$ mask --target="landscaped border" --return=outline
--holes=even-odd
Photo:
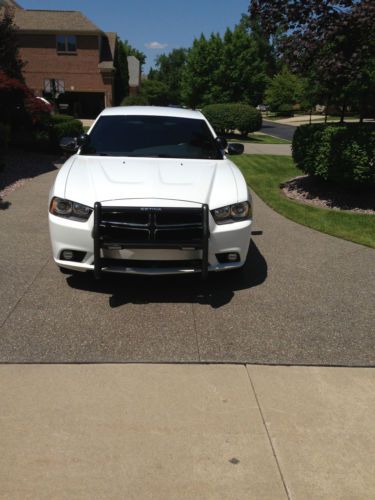
[[[263,201],[280,214],[296,222],[327,234],[367,246],[375,249],[375,215],[357,214],[335,210],[316,208],[287,198],[280,189],[280,185],[288,180],[301,174],[295,165],[291,157],[264,155],[243,155],[232,158],[242,171],[247,182]]]

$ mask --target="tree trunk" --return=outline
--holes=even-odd
[[[311,126],[312,120],[312,108],[310,108],[310,116],[309,123]]]

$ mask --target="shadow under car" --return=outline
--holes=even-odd
[[[267,264],[253,240],[250,245],[246,263],[241,269],[223,272],[210,272],[207,281],[202,281],[198,274],[184,275],[158,276],[126,275],[122,274],[114,275],[104,275],[101,280],[95,280],[93,273],[77,273],[67,278],[68,285],[75,289],[110,295],[109,304],[111,308],[116,308],[126,304],[169,303],[194,303],[207,304],[214,308],[219,308],[229,303],[234,296],[234,292],[254,287],[263,283],[267,277]]]

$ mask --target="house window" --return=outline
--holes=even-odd
[[[76,35],[59,35],[56,37],[57,45],[57,52],[62,53],[76,53],[77,49]]]

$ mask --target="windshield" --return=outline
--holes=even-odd
[[[169,158],[216,159],[222,159],[223,155],[218,146],[206,122],[202,119],[194,119],[160,116],[115,115],[100,117],[90,134],[88,144],[82,147],[81,155],[123,156]]]

